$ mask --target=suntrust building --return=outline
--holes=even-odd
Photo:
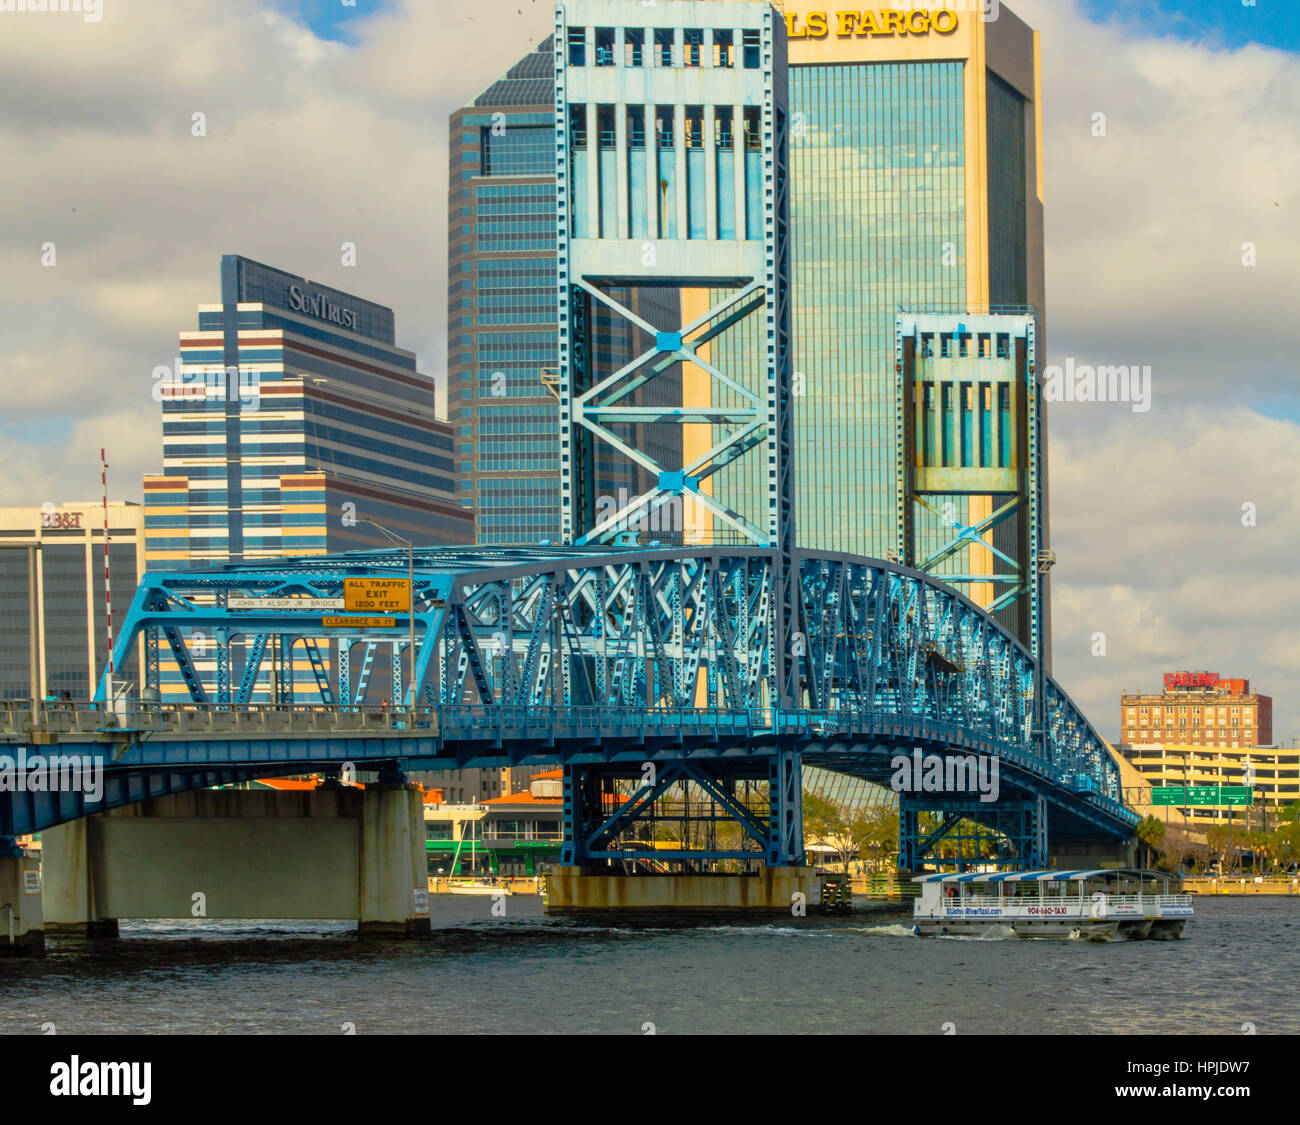
[[[177,364],[155,371],[155,392],[163,411],[163,473],[144,478],[148,559],[151,566],[237,561],[392,545],[370,520],[419,545],[465,544],[473,540],[473,517],[457,498],[450,426],[435,415],[434,381],[417,370],[414,354],[396,346],[394,316],[389,308],[234,254],[221,262],[221,302],[198,308],[199,330],[181,332]]]

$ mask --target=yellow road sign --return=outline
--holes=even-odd
[[[391,628],[396,626],[396,619],[391,617],[357,617],[327,616],[322,618],[323,627],[332,628]]]
[[[344,609],[353,612],[408,612],[412,603],[409,579],[383,578],[344,578]]]

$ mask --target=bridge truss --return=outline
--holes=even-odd
[[[995,759],[1001,776],[996,803],[971,793],[901,787],[902,861],[914,870],[972,820],[1008,838],[1004,863],[1045,862],[1050,837],[1124,839],[1137,819],[1122,804],[1117,764],[1076,706],[1006,631],[964,596],[930,577],[883,561],[799,551],[797,602],[805,629],[788,637],[787,659],[800,685],[793,708],[771,698],[773,551],[760,548],[594,548],[417,550],[415,554],[415,680],[401,686],[408,617],[396,613],[390,625],[340,625],[337,613],[316,608],[341,597],[344,578],[405,575],[406,552],[378,551],[145,574],[116,645],[118,667],[143,642],[148,688],[159,690],[162,651],[178,670],[183,705],[232,713],[231,738],[238,736],[238,714],[269,704],[327,709],[342,723],[362,706],[342,652],[391,650],[394,696],[411,717],[377,753],[401,768],[438,769],[485,763],[561,762],[566,772],[566,859],[576,864],[626,855],[630,809],[650,808],[669,780],[691,785],[731,812],[767,863],[802,861],[799,770],[804,762],[887,785],[896,779],[899,754],[965,754]],[[763,817],[733,799],[740,782],[764,784],[770,799]],[[269,697],[268,652],[283,653],[279,700]],[[502,731],[522,712],[544,729],[513,739]],[[644,781],[646,760],[660,764],[654,780]],[[420,747],[403,744],[425,727]]]

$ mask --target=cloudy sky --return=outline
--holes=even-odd
[[[98,495],[97,448],[109,446],[115,494],[137,500],[141,474],[160,468],[160,426],[150,372],[173,359],[177,331],[194,326],[194,305],[217,299],[219,255],[240,252],[394,306],[400,339],[431,373],[444,365],[446,118],[546,34],[550,7],[544,0],[222,0],[103,0],[103,17],[0,12],[0,492],[0,505],[83,499]],[[1151,366],[1152,409],[1138,414],[1121,405],[1056,404],[1050,425],[1056,674],[1106,734],[1115,736],[1120,688],[1155,688],[1163,670],[1204,669],[1249,678],[1276,697],[1278,741],[1300,737],[1300,712],[1290,698],[1300,664],[1300,519],[1300,8],[1294,0],[1018,0],[1010,6],[1043,32],[1050,360]],[[341,243],[358,245],[356,268],[340,265]],[[193,136],[194,114],[204,114],[207,135]],[[51,242],[56,265],[41,264]]]

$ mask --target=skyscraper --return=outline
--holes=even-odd
[[[558,362],[553,38],[549,37],[450,120],[448,340],[448,412],[454,432],[461,498],[476,509],[476,541],[485,545],[560,542],[559,414],[554,377]],[[593,374],[598,378],[617,370],[645,346],[627,324],[602,307],[593,314]],[[651,323],[666,325],[679,314],[679,294],[615,289],[611,293]],[[614,496],[644,487],[644,474],[621,458],[598,455],[596,492]],[[674,442],[672,434],[645,423],[625,427],[621,436],[640,448]],[[659,387],[661,396],[680,384],[679,364]],[[644,394],[629,400],[649,406]]]
[[[1035,312],[1038,356],[1045,352],[1039,37],[1003,5],[965,0],[907,11],[823,10],[808,0],[781,3],[789,41],[795,515],[800,546],[887,558],[897,547],[895,316],[902,309],[924,312]],[[525,319],[549,308],[555,281],[553,247],[537,233],[554,215],[549,39],[452,121],[450,402],[464,487],[475,497],[482,542],[515,542],[556,537],[554,474],[556,414],[544,374],[553,370],[554,324]],[[593,65],[639,67],[637,52],[675,52],[673,65],[724,66],[731,60],[670,40],[642,41],[636,28],[609,27],[593,43]],[[723,494],[755,525],[764,524],[762,468],[738,462],[720,470],[701,490]],[[699,348],[699,356],[729,371],[762,371],[765,340],[743,324]],[[709,385],[690,369],[685,390],[692,404],[726,410],[743,405],[741,395]],[[691,505],[696,521],[687,538],[726,540],[735,532]],[[614,153],[618,115],[610,106],[608,131],[598,114],[596,149],[602,159]],[[992,497],[962,500],[961,523],[972,526],[994,510]],[[684,427],[695,454],[724,438],[721,427]],[[681,308],[700,313],[722,294],[685,289]],[[921,514],[917,541],[941,543],[951,531]],[[506,268],[527,281],[523,288],[494,289],[492,278]],[[948,567],[977,572],[982,560],[974,550]],[[646,142],[628,125],[628,152]],[[672,123],[665,124],[655,143],[671,143]],[[507,217],[501,199],[516,200]]]
[[[783,6],[790,52],[795,474],[798,542],[805,547],[884,557],[896,547],[895,317],[900,308],[923,313],[1033,307],[1038,311],[1039,355],[1043,354],[1044,257],[1038,36],[1003,5],[952,2],[946,9],[925,4],[914,11],[829,11],[808,0],[786,0]],[[736,369],[763,342],[740,335],[718,345],[717,354]],[[745,482],[747,493],[756,498],[759,482]],[[961,514],[973,524],[981,509]]]
[[[144,478],[146,563],[155,569],[394,546],[393,536],[419,546],[469,544],[473,539],[473,515],[457,498],[450,426],[435,415],[434,381],[417,370],[415,354],[397,347],[392,309],[242,257],[227,254],[221,261],[221,303],[200,306],[198,330],[181,332],[176,365],[155,370],[156,394],[163,409],[163,473]],[[257,701],[278,697],[277,659],[289,661],[285,669],[312,675],[312,661],[300,648],[292,656],[275,651],[250,698]],[[189,699],[176,661],[156,654],[145,662],[164,702]],[[204,643],[194,664],[201,677],[219,682],[217,646]],[[231,643],[231,658],[238,666],[247,639]],[[317,658],[323,663],[337,660],[333,644]],[[373,703],[394,690],[374,684]]]
[[[369,520],[418,545],[471,543],[473,516],[457,499],[450,427],[435,415],[434,381],[417,370],[414,353],[396,347],[391,309],[238,256],[226,255],[221,262],[221,303],[199,306],[199,330],[181,332],[177,366],[156,371],[156,395],[163,408],[163,473],[145,477],[147,560],[151,566],[246,560],[393,545]]]
[[[476,542],[487,544],[559,541],[558,418],[555,395],[543,378],[557,363],[553,91],[551,42],[549,38],[450,120],[448,340],[448,413],[453,428],[461,498],[476,506]]]

